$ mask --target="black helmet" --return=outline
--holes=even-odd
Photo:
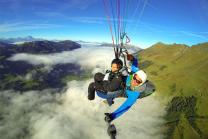
[[[122,60],[121,60],[117,58],[115,59],[113,59],[111,63],[111,66],[113,64],[117,64],[121,66],[121,69],[123,67],[123,63]]]

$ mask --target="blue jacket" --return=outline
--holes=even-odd
[[[131,74],[128,75],[126,79],[126,85],[125,94],[127,97],[126,101],[117,109],[115,111],[110,114],[112,119],[113,120],[117,118],[127,111],[128,111],[130,107],[134,104],[139,97],[140,96],[140,92],[136,91],[132,91],[130,88],[132,78],[132,74],[138,71],[139,69],[138,65],[138,61],[135,57],[132,62],[131,69]]]

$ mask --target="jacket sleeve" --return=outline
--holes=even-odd
[[[136,72],[139,70],[138,63],[138,62],[137,58],[133,57],[131,68],[131,72],[135,73]]]
[[[116,110],[110,114],[112,118],[112,120],[116,119],[117,118],[129,110],[129,107],[130,109],[132,105],[136,102],[140,95],[140,92],[130,91],[131,90],[126,90],[127,98],[125,102]]]

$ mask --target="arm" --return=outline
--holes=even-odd
[[[123,113],[127,112],[136,101],[140,95],[140,92],[130,91],[131,90],[126,90],[127,97],[128,97],[124,103],[116,110],[112,113],[110,115],[112,119],[113,120],[117,118],[123,114]]]
[[[138,59],[136,58],[131,54],[128,54],[127,52],[127,60],[131,61],[132,65],[131,66],[131,71],[135,73],[136,72],[139,70],[138,63]]]
[[[134,56],[133,59],[131,67],[131,71],[135,73],[136,72],[139,70],[138,63],[138,61]]]

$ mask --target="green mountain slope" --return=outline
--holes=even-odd
[[[157,43],[151,47],[140,52],[139,54],[140,62],[140,66],[146,71],[148,75],[150,80],[154,82],[157,88],[157,96],[160,96],[161,100],[167,100],[164,102],[169,102],[167,106],[167,110],[171,107],[175,107],[175,111],[168,111],[166,116],[167,122],[171,123],[167,127],[173,130],[169,130],[167,138],[208,138],[208,124],[204,124],[208,122],[208,109],[205,108],[208,106],[208,43],[199,44],[189,47],[185,45],[177,44],[168,45],[161,43]],[[196,99],[196,103],[192,105],[194,103],[187,98],[193,97]],[[176,101],[172,101],[178,97],[182,98]],[[191,105],[191,111],[186,105]],[[178,107],[184,109],[178,112]],[[172,123],[169,121],[173,121]]]

